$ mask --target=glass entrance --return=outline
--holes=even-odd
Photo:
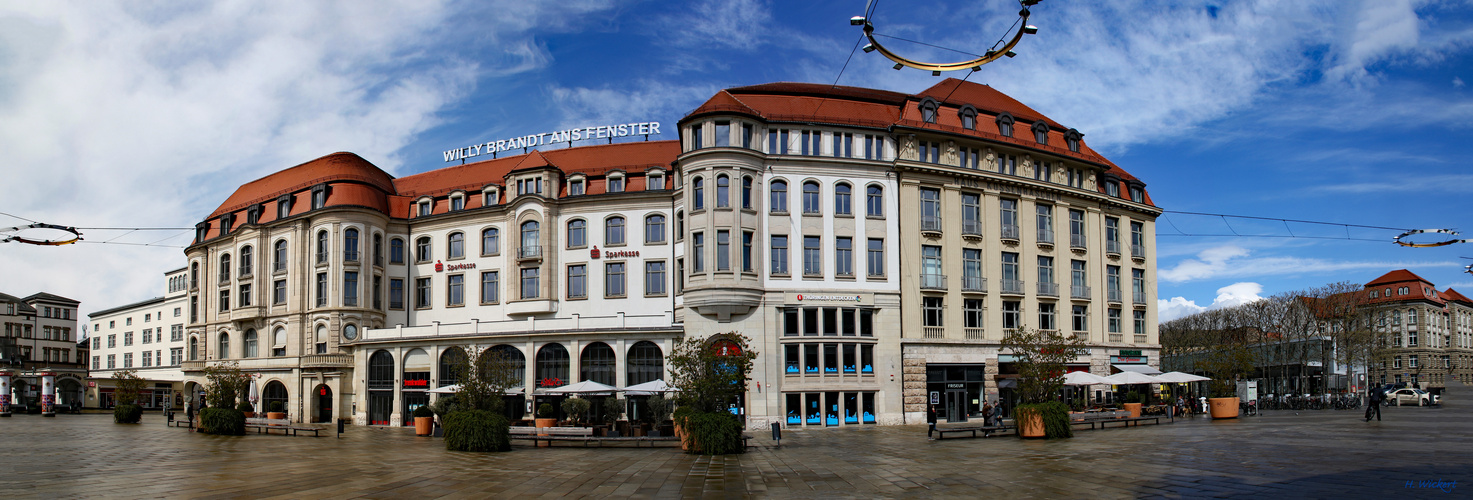
[[[316,422],[332,422],[333,418],[333,397],[332,390],[325,385],[319,385],[316,391],[317,405],[317,409]]]

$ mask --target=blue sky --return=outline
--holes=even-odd
[[[865,2],[767,2],[752,0],[675,2],[570,0],[559,2],[211,2],[37,2],[0,8],[0,213],[79,227],[192,227],[242,183],[334,151],[353,151],[400,177],[444,166],[441,151],[488,140],[596,124],[659,120],[668,126],[721,88],[777,81],[819,82],[917,92],[940,80],[921,71],[895,71],[879,54],[851,53],[861,32],[846,21],[864,10]],[[968,79],[989,84],[1084,134],[1086,142],[1147,183],[1158,205],[1173,210],[1408,228],[1456,228],[1469,231],[1473,115],[1473,4],[1465,1],[1044,1],[1032,10],[1040,34],[1025,39],[1016,57],[988,65]],[[1408,268],[1437,284],[1473,291],[1473,275],[1463,273],[1473,243],[1424,250],[1392,246],[1393,231],[1168,214],[1158,222],[1162,318],[1337,281],[1366,282],[1391,269]],[[82,300],[84,313],[162,294],[162,272],[181,266],[189,231],[88,231],[86,244],[55,248],[0,244],[0,291],[21,296],[44,290]],[[954,2],[885,0],[873,15],[877,32],[971,52],[985,51],[1017,17],[1015,1]],[[947,60],[962,56],[896,41],[891,46],[922,59]],[[1273,237],[1174,236],[1177,231],[1194,234],[1253,234]],[[26,223],[0,214],[0,226]]]

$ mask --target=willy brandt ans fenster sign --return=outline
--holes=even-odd
[[[608,139],[641,135],[660,135],[660,122],[640,122],[588,127],[576,128],[485,142],[458,149],[443,151],[444,161],[448,162],[515,149],[521,149],[556,143],[598,139]]]

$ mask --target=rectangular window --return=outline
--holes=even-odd
[[[785,235],[773,235],[771,238],[771,274],[776,275],[788,275],[788,237]]]
[[[327,305],[327,273],[316,273],[316,306],[323,307]]]
[[[742,235],[742,270],[745,272],[751,272],[754,270],[753,265],[753,243],[754,233],[750,231],[744,231]]]
[[[520,269],[520,282],[521,286],[520,295],[521,299],[534,299],[538,298],[540,294],[539,287],[540,269],[536,267],[530,267]]]
[[[123,368],[131,368],[133,365],[133,360],[132,353],[123,353]]]
[[[867,245],[867,272],[869,277],[882,277],[885,273],[885,264],[883,239],[877,238],[869,238]]]
[[[447,275],[447,306],[460,306],[464,304],[464,274]]]
[[[251,284],[243,284],[239,286],[238,301],[238,307],[248,307],[252,305],[251,296]]]
[[[611,193],[625,192],[625,183],[623,177],[609,177],[607,180],[607,191]]]
[[[977,329],[984,328],[983,299],[964,299],[964,328]]]
[[[962,283],[964,291],[985,292],[985,283],[982,278],[982,265],[981,256],[982,252],[980,249],[966,248],[963,251],[963,268]]]
[[[821,260],[821,248],[820,237],[816,236],[807,236],[803,237],[804,245],[803,251],[804,275],[822,275]]]
[[[1071,209],[1068,211],[1070,228],[1070,244],[1072,248],[1086,248],[1084,214],[1082,210]]]
[[[692,232],[692,272],[696,273],[700,273],[704,272],[704,234],[701,232]]]
[[[1146,311],[1142,310],[1133,310],[1134,328],[1135,335],[1146,335]]]
[[[961,197],[962,201],[962,232],[966,235],[982,235],[981,227],[980,195],[973,193],[962,193]]]
[[[123,346],[132,346],[134,342],[133,337],[133,332],[125,332],[124,337]]]
[[[1001,237],[1004,239],[1019,239],[1019,234],[1017,207],[1017,200],[1007,199],[1000,199],[1000,217]]]
[[[1112,308],[1107,311],[1108,333],[1117,334],[1122,332],[1121,327],[1122,327],[1121,322],[1122,321],[1121,310]]]
[[[1143,223],[1131,221],[1130,225],[1131,237],[1131,256],[1134,258],[1145,258],[1144,238]]]
[[[607,297],[622,297],[626,296],[625,263],[621,262],[613,262],[611,263],[606,263],[606,275],[605,280]]]
[[[865,140],[864,159],[879,159],[880,151],[883,144],[878,142],[875,136],[871,135],[865,135]]]
[[[663,175],[650,175],[647,179],[647,190],[665,190],[665,179]]]
[[[742,147],[746,149],[751,149],[752,141],[754,133],[753,125],[749,124],[742,124]]]
[[[1105,223],[1106,252],[1110,254],[1120,254],[1119,219],[1114,217],[1106,217]]]
[[[922,245],[921,288],[926,289],[946,289],[941,256],[941,247],[932,245]]]
[[[415,307],[418,309],[428,308],[432,306],[431,297],[432,297],[431,278],[417,278],[415,281],[415,290],[416,296]]]
[[[938,189],[923,188],[919,190],[920,206],[920,223],[922,231],[938,231],[942,230],[941,221],[940,192]]]
[[[1044,330],[1057,330],[1056,315],[1056,304],[1050,303],[1039,303],[1039,329]]]
[[[666,294],[665,276],[665,261],[651,261],[645,263],[645,294],[651,296],[658,296]]]
[[[1107,265],[1106,287],[1108,300],[1114,302],[1121,302],[1121,285],[1120,266]]]
[[[1021,323],[1021,303],[1017,301],[1003,301],[1003,314],[1002,316],[1004,329],[1015,329],[1020,327]]]
[[[579,196],[585,193],[584,185],[584,181],[580,179],[569,181],[569,196]]]
[[[835,261],[836,275],[843,276],[851,276],[854,274],[853,269],[853,237],[839,237],[835,239]]]
[[[1084,332],[1088,330],[1088,322],[1087,305],[1072,305],[1072,321],[1073,331],[1078,332]]]
[[[344,273],[343,305],[349,307],[356,307],[358,300],[358,272],[349,271]]]
[[[585,264],[578,264],[576,265],[569,265],[567,269],[568,293],[569,298],[587,298],[587,268]]]
[[[219,295],[219,311],[222,312],[229,311],[230,309],[229,303],[230,291],[228,290],[221,290]]]
[[[799,309],[795,308],[786,308],[782,310],[783,330],[785,336],[796,336],[800,334],[801,330],[801,324],[799,318]]]
[[[1133,291],[1133,302],[1139,304],[1146,304],[1146,295],[1144,275],[1144,270],[1138,269],[1132,269]]]
[[[499,299],[499,271],[485,271],[481,273],[481,303],[496,303]]]
[[[703,122],[692,127],[691,128],[691,150],[698,149],[704,147],[703,134]]]
[[[1055,241],[1054,236],[1053,219],[1052,215],[1053,206],[1040,204],[1036,205],[1037,221],[1037,239],[1039,243],[1047,243],[1051,244]]]
[[[279,280],[275,280],[273,284],[273,304],[278,305],[284,304],[286,301],[286,280],[283,279]]]
[[[939,327],[943,326],[943,297],[923,297],[923,326],[930,327]]]
[[[729,231],[725,230],[717,230],[716,255],[716,271],[730,271],[730,239]]]
[[[389,305],[390,309],[403,309],[404,305],[404,279],[390,279],[389,296]]]

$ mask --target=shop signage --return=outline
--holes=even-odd
[[[946,387],[949,389],[965,389],[965,383],[947,383]]]
[[[660,122],[637,122],[576,128],[490,141],[445,151],[441,154],[446,162],[493,154],[503,151],[534,147],[548,144],[598,139],[611,139],[617,137],[660,135]]]
[[[1118,355],[1125,356],[1141,356],[1143,351],[1139,350],[1120,350]]]
[[[940,391],[930,391],[930,400],[931,404],[940,404]]]
[[[540,380],[537,384],[541,387],[558,387],[564,385],[564,381],[562,379],[555,377],[548,377]]]
[[[595,245],[590,251],[590,259],[599,259],[601,256],[608,259],[631,258],[637,258],[641,255],[638,250],[626,250],[602,251]]]
[[[839,294],[817,293],[790,293],[787,297],[787,302],[792,303],[812,303],[829,302],[859,304],[874,304],[873,294]]]
[[[471,270],[476,268],[476,263],[464,263],[445,265],[442,262],[437,260],[434,267],[436,272],[451,272],[463,270]]]
[[[404,382],[404,388],[427,388],[429,384],[429,381],[424,379],[405,379]]]
[[[1110,361],[1113,364],[1145,364],[1149,361],[1147,356],[1111,356]]]

